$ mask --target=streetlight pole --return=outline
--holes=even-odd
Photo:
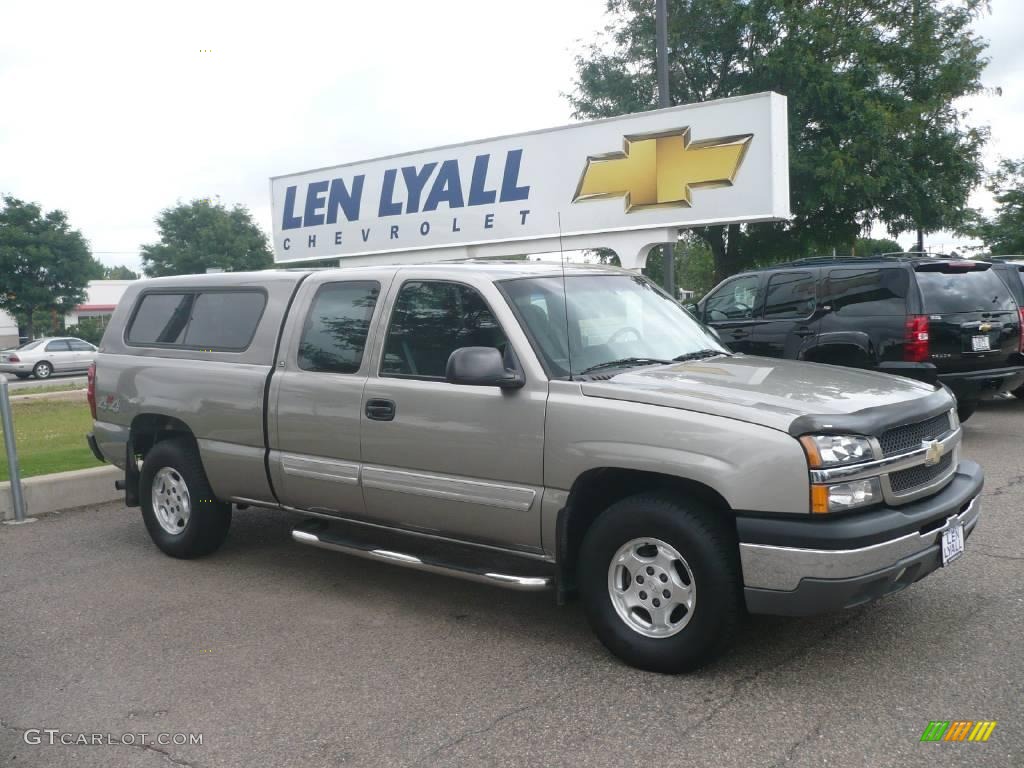
[[[669,90],[668,60],[667,51],[667,0],[656,0],[656,55],[659,107],[663,108],[671,106]],[[664,286],[667,292],[676,299],[674,260],[674,243],[662,246],[664,270]]]

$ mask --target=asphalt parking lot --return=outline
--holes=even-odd
[[[610,657],[588,631],[578,603],[559,609],[546,594],[520,594],[337,555],[292,543],[288,534],[297,517],[252,510],[238,512],[225,549],[205,560],[185,562],[162,556],[148,540],[137,510],[111,505],[52,515],[23,526],[0,526],[0,756],[5,766],[443,766],[454,765],[581,766],[650,764],[704,766],[1024,766],[1024,469],[1021,462],[1024,401],[986,403],[966,426],[966,455],[981,462],[988,473],[982,519],[961,560],[896,596],[857,611],[811,619],[751,618],[732,654],[695,675],[668,677],[632,670]],[[57,729],[63,733],[202,734],[202,744],[178,746],[25,744],[28,729]],[[919,743],[929,720],[998,720],[988,743]]]

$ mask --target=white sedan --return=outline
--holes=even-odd
[[[39,339],[26,343],[15,349],[0,351],[0,372],[15,374],[19,379],[34,376],[38,379],[45,379],[56,373],[85,372],[94,360],[97,348],[89,342],[74,337],[55,337]]]

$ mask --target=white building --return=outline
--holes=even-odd
[[[101,325],[105,326],[107,320],[113,312],[128,286],[135,281],[129,280],[94,280],[89,282],[86,291],[86,300],[65,315],[65,327],[77,325],[81,318],[102,318]],[[19,328],[15,318],[8,313],[0,310],[0,350],[18,346],[19,342]],[[37,335],[41,335],[43,331],[37,330]]]
[[[75,308],[65,316],[65,326],[78,325],[80,318],[95,317],[104,318],[103,325],[113,312],[128,286],[132,284],[134,280],[93,280],[88,283],[86,300]]]
[[[19,339],[19,334],[17,322],[11,315],[4,311],[0,310],[0,349],[4,349],[18,345]]]

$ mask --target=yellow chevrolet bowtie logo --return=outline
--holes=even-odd
[[[589,157],[572,202],[625,195],[626,212],[660,206],[690,207],[691,203],[691,189],[695,187],[713,188],[731,186],[745,155],[753,134],[738,135],[691,142],[689,126],[668,132],[624,137],[624,151]]]

